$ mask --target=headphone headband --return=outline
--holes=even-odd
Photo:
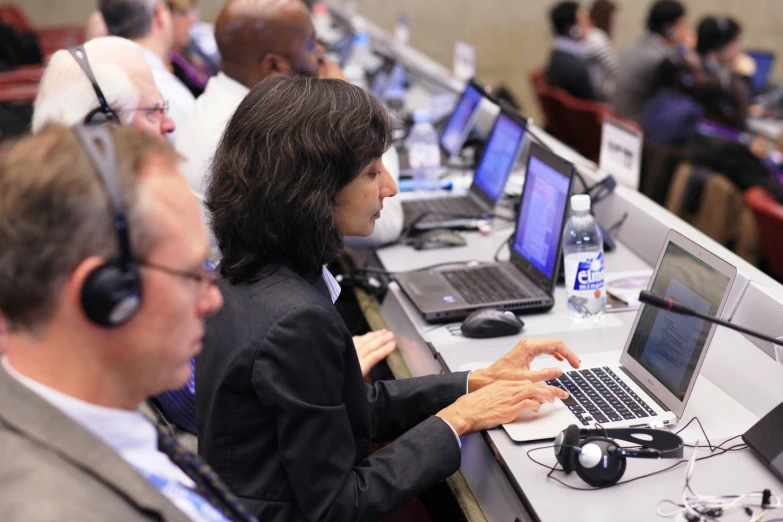
[[[116,170],[116,155],[113,140],[108,130],[99,126],[75,126],[73,130],[99,177],[105,192],[106,192],[113,216],[113,224],[117,235],[120,252],[120,261],[123,269],[128,270],[133,263],[130,247],[129,232],[122,199],[122,194]]]
[[[618,448],[621,454],[632,457],[682,458],[683,452],[683,440],[677,435],[668,431],[646,428],[613,428],[615,429],[587,430],[579,430],[580,439],[591,437],[605,437],[630,442],[655,451],[649,452],[641,450]],[[629,453],[642,451],[643,456]]]
[[[68,48],[68,52],[71,54],[85,74],[90,82],[93,88],[99,103],[99,107],[90,112],[85,118],[84,123],[89,124],[97,113],[103,113],[109,122],[119,125],[120,121],[115,111],[109,105],[105,96],[99,86],[89,63],[84,45],[78,45]]]

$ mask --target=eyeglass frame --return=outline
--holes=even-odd
[[[220,274],[212,268],[210,263],[207,260],[202,267],[202,272],[197,272],[189,270],[185,270],[177,269],[144,260],[135,260],[138,266],[156,270],[166,274],[197,282],[201,287],[201,291],[206,291],[211,287],[216,285]]]

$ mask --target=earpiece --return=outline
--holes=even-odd
[[[112,213],[113,224],[116,232],[120,254],[120,258],[110,260],[93,269],[86,278],[82,288],[80,298],[83,310],[90,321],[103,327],[115,327],[127,323],[139,309],[141,302],[141,281],[137,266],[131,254],[128,225],[125,215],[120,184],[116,172],[116,160],[114,144],[109,130],[101,126],[76,126],[73,130],[88,157],[100,180],[109,202]]]
[[[69,52],[79,65],[87,77],[91,84],[97,97],[100,106],[87,114],[84,120],[84,125],[101,125],[116,126],[120,125],[120,120],[117,114],[109,105],[102,91],[99,86],[89,63],[84,45],[78,45],[68,49]]]
[[[607,487],[616,484],[624,475],[626,468],[626,458],[681,458],[683,453],[683,441],[678,435],[669,432],[645,428],[633,429],[581,430],[575,425],[570,425],[557,436],[554,445],[554,450],[557,461],[566,473],[576,472],[583,481],[594,487]],[[640,446],[626,449],[621,447],[614,439],[630,442]]]

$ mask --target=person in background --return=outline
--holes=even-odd
[[[111,36],[92,39],[84,44],[85,53],[97,83],[109,107],[117,115],[120,124],[134,127],[146,133],[163,139],[175,129],[176,125],[168,115],[168,107],[160,91],[139,47],[126,39]],[[42,77],[34,104],[32,132],[39,132],[48,122],[56,122],[69,126],[81,123],[91,123],[100,112],[100,104],[91,82],[74,57],[66,50],[60,50],[52,55]]]
[[[206,200],[221,253],[219,288],[223,289],[226,306],[206,324],[204,351],[197,361],[197,405],[200,453],[231,485],[254,515],[265,521],[372,521],[454,473],[460,466],[460,436],[505,423],[523,412],[567,395],[540,382],[562,372],[554,367],[533,373],[528,366],[537,355],[552,354],[578,368],[579,360],[563,343],[553,340],[524,340],[487,369],[460,373],[364,384],[352,337],[333,304],[342,291],[325,266],[339,255],[347,235],[369,236],[387,201],[398,191],[381,158],[392,139],[393,123],[385,108],[364,90],[343,81],[276,75],[255,85],[229,121],[214,158]],[[390,445],[370,454],[370,442],[390,441]]]
[[[306,5],[300,0],[229,0],[220,14],[215,27],[215,35],[222,59],[220,73],[208,82],[205,92],[197,100],[192,118],[181,130],[182,139],[177,144],[177,149],[186,158],[183,171],[194,192],[203,198],[207,174],[211,160],[227,122],[250,89],[263,79],[276,74],[342,79],[342,73],[336,64],[324,58],[324,49],[316,40],[313,26]],[[390,202],[383,218],[378,223],[377,229],[370,238],[355,238],[353,246],[366,247],[388,243],[398,238],[403,228],[404,215],[400,201]],[[390,148],[383,160],[396,178],[399,173],[399,161],[395,150]]]
[[[685,22],[686,10],[678,0],[658,0],[651,6],[646,23],[647,32],[639,41],[627,48],[619,56],[619,72],[611,102],[619,116],[641,124],[644,107],[648,100],[654,96],[658,90],[658,72],[663,61],[677,53],[693,47],[694,41],[692,33]]]
[[[616,53],[611,42],[612,34],[614,27],[617,7],[614,2],[607,0],[596,0],[593,4],[589,13],[592,26],[588,31],[582,42],[585,52],[585,57],[598,71],[600,86],[602,94],[605,98],[609,98],[614,91],[614,86],[619,70],[619,64]]]
[[[194,109],[195,99],[189,89],[170,71],[170,58],[174,43],[173,16],[167,5],[162,0],[99,0],[100,11],[106,24],[109,34],[131,40],[141,46],[144,57],[153,73],[157,85],[170,107],[170,114],[179,129],[183,127]],[[177,144],[178,134],[176,129],[170,136],[172,143]]]
[[[552,86],[562,89],[572,96],[586,100],[601,100],[602,96],[600,91],[598,73],[591,69],[586,57],[583,42],[591,28],[587,12],[575,2],[567,1],[556,4],[550,12],[550,16],[554,35],[553,48],[546,71],[547,82]]]
[[[202,94],[209,79],[217,74],[219,68],[192,40],[190,32],[191,27],[198,22],[198,15],[195,6],[195,0],[166,0],[172,14],[174,38],[172,48],[172,54],[170,60],[173,74],[197,97]]]
[[[704,108],[706,118],[717,123],[741,130],[745,128],[751,96],[749,79],[752,74],[752,60],[742,53],[739,40],[741,33],[741,27],[733,18],[708,16],[702,19],[697,28],[697,43],[696,50],[700,60],[700,68],[696,76],[697,99]]]
[[[190,374],[190,358],[201,349],[205,316],[219,309],[223,300],[210,272],[203,270],[209,243],[198,205],[177,169],[178,157],[169,144],[128,127],[76,129],[54,124],[15,143],[0,161],[0,310],[8,329],[6,352],[0,358],[0,516],[4,522],[41,522],[55,520],[147,522],[255,521],[200,458],[186,452],[136,410],[147,397],[185,382]],[[102,164],[117,194],[104,183],[94,164]]]

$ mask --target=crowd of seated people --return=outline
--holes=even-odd
[[[328,268],[347,246],[382,245],[400,235],[403,218],[397,195],[398,160],[391,140],[394,123],[380,101],[348,82],[317,40],[307,5],[300,0],[227,0],[214,27],[220,67],[189,38],[196,17],[193,0],[101,0],[88,25],[89,40],[82,46],[56,51],[47,63],[34,104],[31,133],[8,145],[0,158],[0,456],[0,521],[96,520],[207,522],[376,520],[444,480],[461,466],[461,436],[500,425],[568,395],[545,382],[563,374],[559,368],[530,369],[534,358],[549,355],[578,369],[580,358],[558,339],[523,339],[486,369],[394,381],[368,379],[369,371],[396,348],[395,333],[383,330],[353,336],[335,306],[342,289]],[[762,184],[783,201],[767,143],[746,139],[751,65],[739,49],[740,24],[725,17],[707,17],[691,32],[679,1],[657,0],[649,12],[646,35],[617,57],[610,44],[617,6],[608,0],[597,0],[588,12],[575,2],[561,2],[549,13],[555,38],[546,80],[579,98],[612,102],[618,113],[642,124],[652,140],[689,149],[692,163],[724,173],[742,187]]]
[[[355,237],[371,245],[382,222],[387,236],[399,234],[402,210],[395,206],[397,164],[391,141],[393,123],[385,108],[367,92],[346,82],[315,40],[307,7],[298,0],[228,0],[216,24],[216,40],[224,61],[193,104],[191,92],[171,71],[193,18],[189,1],[101,0],[99,14],[91,17],[92,38],[82,46],[54,52],[44,71],[34,105],[32,133],[7,145],[0,160],[0,425],[0,521],[86,520],[248,521],[259,520],[375,520],[437,484],[460,467],[460,436],[494,427],[568,394],[543,382],[561,375],[561,369],[530,370],[532,360],[547,354],[578,368],[580,359],[558,339],[523,340],[486,370],[367,384],[368,371],[395,348],[394,333],[383,330],[353,337],[334,305],[341,289],[326,267]],[[389,443],[373,453],[371,442]]]

